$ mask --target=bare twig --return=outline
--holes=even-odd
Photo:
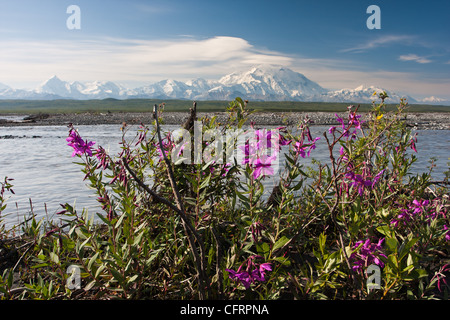
[[[199,291],[200,299],[205,298],[204,288],[209,286],[206,280],[206,257],[203,242],[201,238],[185,215],[185,210],[182,199],[177,186],[175,180],[171,164],[164,151],[162,154],[165,162],[168,173],[169,178],[175,198],[176,204],[179,210],[182,212],[181,217],[188,237],[189,243],[193,252],[197,264],[197,268],[199,279]],[[157,110],[157,106],[155,103],[154,108],[154,115],[156,126],[160,149],[160,150],[164,150],[163,147]],[[200,253],[200,258],[198,255],[197,248],[195,243],[192,238],[193,235],[197,241],[199,245]]]
[[[343,239],[342,228],[338,223],[336,217],[336,211],[339,204],[339,198],[338,189],[339,191],[338,181],[336,177],[338,176],[335,159],[333,155],[333,147],[335,143],[331,144],[325,132],[324,134],[329,150],[329,156],[332,164],[334,181],[334,185],[336,193],[336,199],[333,206],[330,210],[330,215],[339,235],[339,240],[338,242],[340,246],[343,253],[344,258],[348,267],[352,278],[357,288],[358,281],[353,271],[345,248],[345,244]],[[358,291],[361,296],[360,289]]]
[[[182,224],[188,239],[189,245],[191,248],[197,269],[199,286],[199,299],[205,299],[206,297],[205,288],[209,288],[209,284],[206,280],[206,257],[202,239],[193,226],[186,215],[184,205],[176,183],[171,164],[164,151],[162,153],[164,161],[166,165],[168,176],[175,198],[175,205],[170,201],[159,195],[150,188],[141,180],[137,176],[131,169],[127,163],[126,158],[122,159],[125,167],[137,183],[141,187],[158,201],[166,205],[177,213],[181,217]],[[157,105],[155,104],[153,109],[160,150],[164,150],[162,140],[158,118],[158,114]],[[196,241],[198,244],[199,248],[197,248]]]

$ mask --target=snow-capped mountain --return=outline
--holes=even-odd
[[[0,83],[0,92],[3,91],[10,89],[10,87],[4,84]]]
[[[308,79],[303,75],[286,68],[274,66],[258,66],[244,72],[238,72],[227,75],[216,81],[209,81],[200,78],[184,82],[173,80],[165,80],[146,86],[134,89],[129,95],[136,97],[169,98],[205,100],[226,100],[233,99],[238,95],[254,100],[300,100],[309,96],[323,94],[327,91],[316,83]]]
[[[39,99],[43,100],[62,99],[98,99],[113,98],[120,99],[143,98],[171,99],[208,100],[231,100],[238,96],[255,101],[296,101],[362,103],[370,103],[377,98],[373,96],[374,92],[386,91],[389,96],[388,102],[398,103],[401,98],[407,98],[409,103],[445,104],[450,106],[450,102],[436,97],[431,97],[419,100],[377,87],[363,85],[352,89],[328,90],[322,87],[317,83],[310,80],[302,74],[282,66],[270,65],[259,65],[245,71],[231,73],[215,81],[207,80],[199,78],[184,82],[170,79],[132,89],[110,82],[95,81],[91,82],[69,82],[61,80],[57,76],[53,76],[33,90],[14,89],[0,83],[0,99]]]
[[[104,82],[98,81],[83,83],[76,81],[70,83],[59,79],[57,76],[53,76],[39,86],[33,91],[38,95],[49,94],[57,96],[61,98],[78,99],[93,99],[116,98],[126,98],[128,90],[111,82]]]
[[[248,95],[254,99],[260,100],[265,100],[265,97],[271,97],[277,100],[300,100],[306,97],[319,95],[328,92],[324,88],[307,78],[302,74],[281,66],[270,66],[256,66],[247,71],[232,73],[221,78],[218,82],[219,86],[215,90],[219,88],[223,91],[233,91]]]
[[[394,101],[399,102],[401,98],[406,98],[409,103],[416,103],[417,100],[409,96],[404,95],[400,95],[394,92],[381,88],[373,86],[368,86],[362,85],[352,89],[345,89],[330,91],[323,95],[319,99],[324,102],[337,102],[360,103],[370,103],[378,98],[374,96],[375,91],[377,93],[386,92],[388,96],[385,102]]]
[[[450,105],[450,101],[438,97],[432,96],[421,99],[420,102],[421,102],[425,104],[429,104],[446,105]]]
[[[191,92],[193,87],[185,83],[171,79],[168,79],[146,86],[134,89],[132,92],[129,92],[129,96],[136,97],[148,98],[149,97],[156,98],[187,99],[191,98]]]

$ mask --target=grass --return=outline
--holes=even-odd
[[[149,112],[154,104],[166,103],[165,112],[187,111],[192,105],[192,101],[186,100],[137,99],[120,100],[108,98],[108,99],[99,100],[0,100],[0,113],[5,114],[26,114],[49,113],[70,113],[93,112]],[[251,109],[262,112],[342,112],[346,111],[349,103],[308,102],[286,101],[250,101],[248,107]],[[228,102],[226,101],[198,101],[197,106],[198,112],[224,112]],[[410,105],[409,112],[450,112],[450,106],[420,105]],[[361,104],[359,111],[364,112],[371,110],[371,104]],[[396,105],[388,105],[388,109],[394,109]]]

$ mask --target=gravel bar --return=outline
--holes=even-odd
[[[152,120],[152,112],[140,113],[123,112],[105,113],[84,112],[86,113],[48,114],[43,114],[33,115],[26,117],[21,121],[13,121],[0,118],[0,126],[58,126],[71,124],[76,125],[116,124],[121,125],[125,123],[129,125],[134,124],[149,124]],[[335,113],[325,112],[260,112],[250,115],[249,120],[258,125],[295,125],[302,121],[308,116],[312,125],[337,125]],[[406,120],[408,125],[417,129],[424,130],[450,130],[450,113],[441,112],[443,113],[407,113]],[[174,125],[183,123],[188,117],[188,112],[166,112],[163,114],[164,124]],[[208,113],[200,112],[196,115],[200,118],[206,116],[210,117],[217,116],[217,122],[226,122],[227,114],[223,112],[214,112]],[[345,113],[337,113],[342,117],[346,117]],[[363,113],[363,117],[367,115]]]

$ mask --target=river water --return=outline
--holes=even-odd
[[[86,186],[87,182],[83,180],[84,175],[81,171],[82,167],[73,163],[80,159],[71,157],[72,149],[67,144],[68,127],[62,126],[18,126],[16,127],[0,127],[0,177],[2,181],[5,176],[15,179],[12,183],[15,194],[8,199],[6,209],[3,213],[4,222],[10,226],[20,223],[31,212],[30,200],[37,218],[46,217],[52,219],[61,208],[59,204],[68,203],[75,206],[80,213],[82,208],[86,208],[92,213],[99,210],[94,191]],[[436,167],[433,178],[442,180],[450,156],[450,130],[424,130],[418,132],[417,154],[418,160],[414,165],[414,171],[418,173],[428,171],[430,157],[437,157]],[[119,153],[122,134],[119,125],[97,125],[93,126],[76,126],[80,134],[84,139],[96,141],[95,147],[102,146],[113,155]],[[311,127],[312,137],[321,136],[321,140],[316,143],[317,149],[312,152],[311,157],[323,162],[327,162],[328,152],[327,147],[322,135],[329,127]],[[127,137],[133,138],[137,131],[138,127],[131,127],[127,133]],[[166,126],[165,130],[174,130],[176,126]],[[266,184],[272,184],[273,180],[268,179]],[[311,163],[309,158],[305,164]]]

